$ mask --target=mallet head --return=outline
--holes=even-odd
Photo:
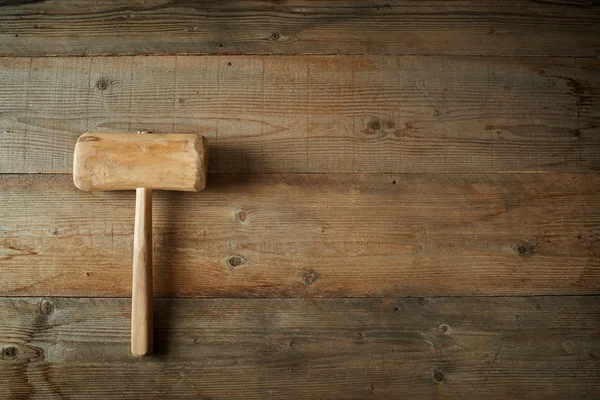
[[[138,188],[183,191],[201,191],[206,184],[208,161],[208,146],[204,137],[196,134],[166,134],[106,133],[85,133],[79,137],[75,147],[73,170],[74,185],[84,191],[121,190],[132,190]]]

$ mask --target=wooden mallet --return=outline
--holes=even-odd
[[[152,353],[153,307],[152,282],[152,190],[199,191],[205,187],[207,176],[208,148],[205,137],[194,134],[86,133],[79,137],[74,150],[73,178],[75,185],[83,191],[124,190],[136,190],[136,200],[133,255],[131,350],[133,355],[139,357]]]

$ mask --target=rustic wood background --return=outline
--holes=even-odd
[[[101,4],[94,0],[56,1],[0,0],[0,398],[13,399],[266,399],[438,399],[598,399],[600,395],[600,6],[596,0],[395,1],[124,1]],[[129,354],[129,341],[133,192],[82,193],[71,184],[72,152],[76,138],[85,131],[136,131],[203,133],[212,148],[208,188],[201,193],[156,192],[154,234],[156,310],[155,355],[139,360]]]

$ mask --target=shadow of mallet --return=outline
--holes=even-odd
[[[207,177],[208,147],[204,137],[196,134],[144,134],[122,133],[85,133],[79,137],[74,150],[73,178],[75,185],[82,191],[125,190],[136,190],[136,201],[133,258],[132,307],[131,334],[131,351],[133,355],[139,357],[152,353],[153,307],[152,282],[152,190],[199,191],[205,187]]]

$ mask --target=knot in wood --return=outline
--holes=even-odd
[[[228,267],[233,268],[237,267],[243,264],[245,264],[245,260],[240,256],[236,255],[232,255],[227,259],[227,263]]]
[[[379,131],[382,127],[382,122],[378,119],[374,119],[369,122],[367,127],[370,132],[375,132]]]
[[[4,348],[2,351],[2,358],[8,360],[12,360],[18,357],[18,349],[13,346],[9,346],[11,347]]]
[[[43,315],[48,316],[50,316],[54,311],[54,307],[51,302],[45,300],[41,302],[40,307],[40,311]]]
[[[438,331],[442,334],[446,335],[450,333],[450,327],[446,324],[440,324],[438,328]]]
[[[109,85],[109,84],[108,80],[103,77],[102,77],[98,79],[96,83],[96,86],[98,90],[103,91],[107,89]]]
[[[236,213],[236,219],[240,222],[245,222],[247,218],[247,213],[243,210]]]
[[[527,241],[526,241],[513,245],[513,251],[514,249],[515,253],[522,257],[529,257],[533,255],[534,254],[534,250],[537,244],[533,244]]]
[[[314,271],[309,271],[303,275],[301,280],[303,285],[305,286],[309,286],[316,282],[318,278],[318,274]]]

